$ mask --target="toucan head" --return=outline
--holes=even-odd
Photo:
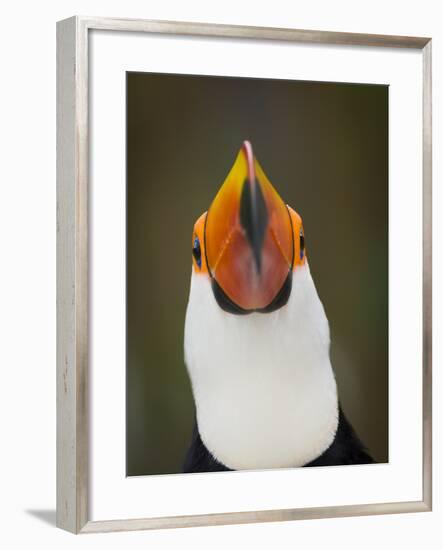
[[[245,140],[227,177],[209,208],[195,223],[192,241],[193,269],[196,274],[210,278],[213,292],[219,306],[230,313],[245,314],[256,312],[267,313],[278,309],[287,303],[292,289],[292,274],[295,269],[305,264],[306,258],[303,227],[301,217],[284,202],[268,179],[255,157],[250,142]]]

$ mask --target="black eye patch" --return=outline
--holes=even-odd
[[[194,239],[192,251],[193,256],[199,268],[201,268],[201,251],[200,242],[197,236]]]

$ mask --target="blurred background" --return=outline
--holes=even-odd
[[[191,270],[191,240],[194,221],[207,209],[230,169],[244,139],[251,140],[256,157],[285,202],[292,206],[303,218],[310,269],[331,326],[331,354],[343,410],[372,454],[379,463],[388,461],[388,86],[139,73],[127,73],[127,475],[180,473],[194,423],[194,404],[183,357],[183,333]]]

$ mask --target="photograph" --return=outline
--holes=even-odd
[[[258,24],[163,19],[73,15],[57,21],[56,62],[56,268],[56,527],[74,534],[174,530],[190,533],[199,527],[266,525],[298,522],[296,539],[312,546],[312,529],[300,538],[308,520],[344,522],[340,540],[348,536],[348,522],[381,522],[387,525],[404,514],[433,512],[432,289],[432,36],[422,32],[356,27],[303,26],[298,12],[281,27],[268,18]],[[323,532],[322,546],[331,544],[329,534]],[[372,548],[376,540],[358,536]]]
[[[126,476],[136,476],[389,463],[388,362],[388,193],[389,85],[356,82],[331,82],[139,72],[126,72]]]
[[[443,375],[433,375],[443,360],[443,257],[437,244],[443,242],[442,208],[443,110],[435,100],[443,97],[443,32],[441,3],[433,0],[407,5],[399,0],[357,4],[348,0],[212,2],[168,0],[112,2],[34,2],[23,0],[3,4],[2,151],[2,358],[1,549],[17,550],[213,550],[441,550],[443,505],[442,408]]]

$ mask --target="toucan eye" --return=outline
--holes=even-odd
[[[300,240],[300,260],[302,260],[304,256],[305,250],[305,241],[302,229],[300,229],[300,236],[299,234]]]
[[[201,253],[200,242],[197,236],[194,239],[192,252],[196,262],[199,268],[201,268]]]

